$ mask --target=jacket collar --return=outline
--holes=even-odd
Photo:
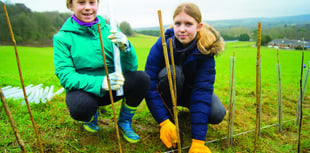
[[[90,31],[97,31],[97,24],[99,23],[101,24],[101,28],[105,26],[106,24],[106,22],[104,18],[100,16],[97,16],[98,20],[98,23],[95,24],[90,27],[83,26],[78,24],[72,17],[73,16],[69,17],[61,28],[60,31],[72,32],[79,33],[86,33],[84,32],[90,29],[94,29]]]

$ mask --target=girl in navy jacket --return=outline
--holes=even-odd
[[[222,121],[226,113],[225,108],[215,94],[213,94],[213,86],[215,79],[215,62],[214,57],[224,50],[224,43],[218,32],[214,30],[211,26],[202,23],[201,13],[197,5],[190,3],[183,3],[176,8],[173,17],[173,25],[165,33],[165,37],[168,43],[172,38],[177,84],[177,105],[190,108],[191,118],[191,124],[192,144],[189,152],[210,152],[209,148],[204,145],[208,127],[208,123],[217,124]],[[157,41],[152,47],[148,56],[145,68],[151,79],[151,83],[150,88],[147,93],[146,100],[149,109],[155,119],[161,127],[160,132],[160,137],[163,143],[170,149],[177,142],[176,129],[174,123],[172,109],[172,105],[164,59],[162,43],[161,37]],[[168,44],[168,54],[170,47]],[[169,58],[170,61],[170,53]]]

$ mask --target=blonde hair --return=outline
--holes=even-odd
[[[66,0],[66,6],[69,10],[70,8],[71,4],[72,6],[72,1],[74,0]],[[99,2],[99,0],[96,1]]]
[[[223,40],[222,39],[217,31],[212,27],[205,23],[203,23],[203,25],[201,29],[197,32],[197,47],[199,51],[203,54],[211,54],[216,55],[223,50],[224,46],[224,42],[219,40],[219,39]],[[199,8],[196,4],[192,3],[181,3],[176,9],[173,16],[173,20],[179,13],[184,12],[188,15],[195,19],[198,23],[202,23],[202,16]],[[220,43],[222,44],[217,44],[220,48],[215,47],[214,44],[216,43]]]

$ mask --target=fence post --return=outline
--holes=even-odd
[[[257,52],[256,69],[256,107],[256,125],[255,136],[254,147],[254,151],[252,152],[256,152],[256,146],[259,136],[260,138],[261,116],[262,107],[261,100],[261,56],[260,52],[261,38],[261,24],[259,21],[258,26],[258,31],[257,48]]]

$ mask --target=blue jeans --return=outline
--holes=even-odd
[[[182,69],[176,66],[175,68],[176,74],[176,78],[177,98],[177,105],[185,107],[190,108],[190,99],[192,88],[191,86],[185,83],[184,82],[185,79],[183,74]],[[158,76],[159,81],[158,86],[157,85],[160,94],[165,104],[168,111],[168,112],[172,112],[172,103],[169,84],[167,75],[167,71],[164,67],[160,72]],[[213,124],[218,124],[224,119],[226,112],[226,110],[219,98],[213,93],[212,95],[212,99],[211,110],[209,116],[208,123]],[[169,113],[171,114],[170,119],[173,119],[172,114],[174,113]],[[172,67],[171,69],[171,74],[172,72]]]

